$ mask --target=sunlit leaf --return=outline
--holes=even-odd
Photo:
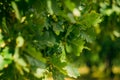
[[[77,68],[73,67],[73,66],[69,64],[63,69],[65,69],[70,77],[77,78],[79,75],[80,77],[80,74]]]
[[[75,9],[75,4],[70,0],[66,0],[65,3],[65,4],[69,10],[73,11],[74,7]]]
[[[20,21],[21,19],[20,13],[17,5],[13,0],[11,3],[11,4],[13,8],[15,11],[16,18]]]
[[[46,69],[38,68],[37,68],[34,74],[34,76],[36,76],[38,78],[44,77],[45,76],[45,72],[47,72],[47,70]]]
[[[91,26],[95,26],[94,25],[99,23],[100,21],[101,23],[100,14],[96,13],[95,11],[91,11],[90,13],[83,15],[83,16],[80,22],[82,26],[82,28],[87,29],[85,28],[90,28]]]
[[[48,12],[52,15],[53,14],[52,5],[52,1],[51,0],[47,0]]]
[[[74,8],[73,11],[73,15],[77,17],[80,17],[81,15],[80,11],[76,8]]]
[[[61,57],[60,58],[61,62],[66,62],[66,53],[65,48],[63,44],[60,45],[62,46],[60,46],[62,50]]]
[[[2,70],[4,68],[8,67],[9,64],[12,63],[12,53],[11,55],[8,51],[8,47],[5,47],[2,51],[0,55],[0,70]]]
[[[22,47],[24,43],[24,40],[22,36],[18,36],[16,40],[16,44],[18,45],[15,46],[19,47]]]

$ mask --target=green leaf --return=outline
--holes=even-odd
[[[28,55],[25,55],[25,57],[26,57],[28,62],[30,65],[31,72],[35,77],[40,78],[44,76],[45,76],[45,74],[47,71],[46,67],[46,63],[43,63],[43,62],[32,57]]]
[[[1,55],[5,58],[3,59],[12,60],[12,55],[13,54],[9,53],[9,48],[7,47],[5,47],[2,52]]]
[[[51,0],[52,2],[52,9],[54,12],[54,14],[60,14],[61,12],[59,4],[61,4],[56,0]]]
[[[91,42],[90,43],[94,41],[96,38],[95,32],[93,28],[90,28],[84,31],[81,31],[80,34],[81,38],[87,41],[87,42]]]
[[[86,42],[80,39],[75,39],[70,42],[66,44],[66,51],[69,53],[73,54],[77,56],[80,56],[80,54],[83,50],[85,47],[84,45],[85,43]]]
[[[52,5],[52,1],[51,0],[47,0],[48,11],[52,16],[54,12],[53,13]]]
[[[68,76],[75,78],[78,78],[76,77],[80,76],[80,74],[77,68],[76,68],[70,64],[69,64],[64,68],[67,72]]]
[[[72,13],[68,13],[68,15],[67,15],[71,23],[76,23],[76,21]]]
[[[53,31],[54,31],[56,35],[60,35],[60,32],[64,32],[63,31],[62,25],[54,23],[53,24]],[[58,23],[60,23],[59,21]]]
[[[0,70],[1,70],[6,67],[8,67],[9,64],[12,63],[12,54],[9,53],[9,48],[7,47],[5,47],[2,51],[0,55]]]
[[[91,12],[84,15],[83,16],[80,21],[81,26],[82,24],[82,29],[86,29],[89,28],[94,25],[98,24],[100,21],[101,23],[100,14],[96,13],[95,11],[91,11]]]
[[[4,59],[0,54],[0,69],[1,71],[4,67]]]
[[[14,56],[13,57],[16,67],[20,72],[22,75],[24,74],[23,69],[27,72],[29,72],[29,69],[28,69],[26,61],[21,57],[20,58],[19,52],[19,48],[17,47],[16,46]]]
[[[79,37],[81,32],[81,28],[78,26],[74,26],[73,24],[73,29],[72,33],[73,33],[75,38]]]
[[[55,80],[64,80],[64,78],[65,76],[60,72],[54,68],[53,70],[52,68],[53,78]]]
[[[46,68],[46,64],[39,60],[37,60],[32,57],[28,55],[25,55],[25,58],[26,56],[28,63],[32,66],[30,67],[39,68],[37,67],[45,69]]]
[[[2,19],[2,27],[4,32],[9,33],[9,32],[6,22],[6,18],[4,16]]]
[[[36,50],[33,46],[28,43],[27,48],[25,50],[29,55],[40,61],[45,62],[46,62],[46,61],[45,57],[44,59],[41,52]]]
[[[62,50],[62,51],[60,58],[61,63],[62,62],[66,62],[66,53],[65,48],[63,44],[60,45],[60,46]]]
[[[13,8],[15,11],[16,18],[17,18],[20,22],[21,18],[17,4],[13,1],[12,0],[11,4]]]
[[[40,45],[51,47],[53,47],[56,42],[55,35],[50,31],[45,31],[42,36],[40,36],[39,42],[41,42]]]
[[[61,72],[61,73],[66,74],[66,71],[62,69],[66,66],[66,62],[62,62],[60,61],[60,57],[58,56],[52,56],[54,57],[50,58],[50,61],[53,66],[54,67]]]
[[[27,63],[23,60],[25,59],[19,58],[15,60],[17,64],[18,64],[23,67],[26,67],[27,65]]]
[[[47,37],[47,40],[46,45],[50,47],[55,46],[53,45],[57,42],[56,41],[54,34],[50,31],[49,33],[48,31],[48,35],[44,37]]]
[[[73,26],[68,26],[67,31],[65,35],[65,38],[67,38],[73,30]]]
[[[67,8],[71,11],[73,11],[74,7],[75,9],[75,4],[70,0],[65,0],[65,4]]]

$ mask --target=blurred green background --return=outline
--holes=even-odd
[[[80,71],[82,76],[82,74],[84,75],[79,78],[83,77],[83,80],[102,80],[119,80],[120,78],[120,0],[93,0],[92,7],[94,9],[99,13],[102,15],[102,19],[103,19],[101,23],[95,27],[97,36],[96,35],[96,39],[92,44],[88,44],[88,45],[91,49],[91,51],[84,50],[84,52],[80,57],[80,64],[81,66]],[[89,79],[88,77],[89,75]],[[80,80],[82,80],[81,78]]]

